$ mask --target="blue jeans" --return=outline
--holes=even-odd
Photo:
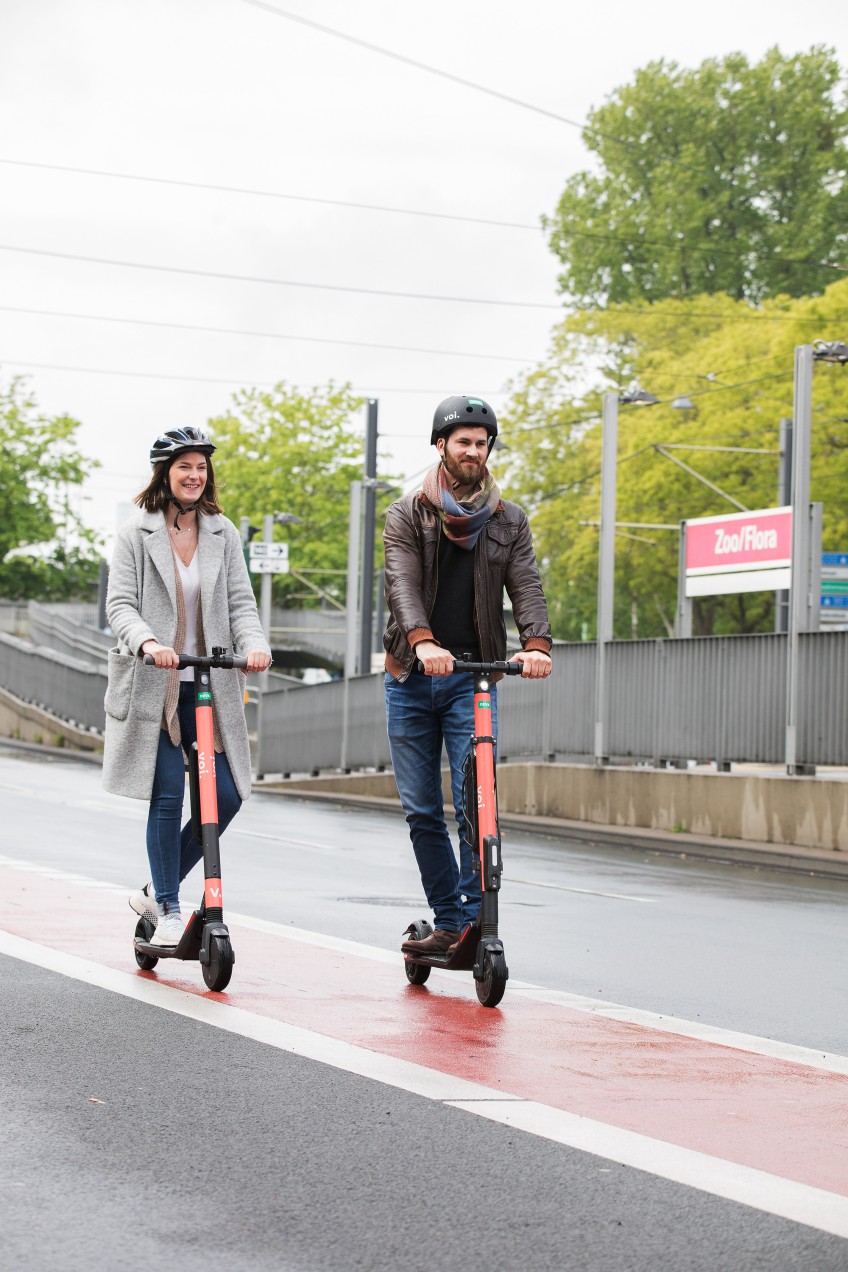
[[[462,800],[462,764],[468,753],[474,729],[473,674],[465,672],[437,678],[413,673],[402,683],[386,673],[385,688],[388,733],[394,774],[427,900],[434,913],[435,927],[456,932],[477,919],[481,897],[479,875],[473,871],[474,851],[466,836]],[[459,861],[458,865],[445,818],[441,776],[442,746],[447,750],[451,776],[451,788],[459,835]],[[492,686],[492,736],[497,732],[497,692]]]
[[[193,836],[190,820],[181,828],[185,781],[183,749],[187,754],[196,739],[194,683],[180,682],[178,709],[182,746],[175,746],[165,730],[160,730],[154,778],[147,823],[147,848],[153,886],[157,901],[173,910],[179,906],[179,884],[203,856],[202,846]],[[225,754],[215,753],[219,833],[224,831],[242,805]]]

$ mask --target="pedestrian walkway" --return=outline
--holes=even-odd
[[[522,1130],[848,1238],[848,1059],[753,1038],[510,981],[500,1010],[480,1007],[469,974],[434,973],[425,987],[408,986],[399,954],[247,917],[229,916],[237,960],[233,980],[226,994],[206,993],[198,965],[162,960],[152,974],[137,971],[131,944],[134,921],[122,890],[68,873],[0,857],[0,952],[321,1061],[438,1100]]]

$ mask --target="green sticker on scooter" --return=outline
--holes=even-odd
[[[211,704],[212,699],[210,690],[200,690],[197,695],[197,700],[198,704]]]
[[[484,700],[478,700],[477,704],[478,708],[483,709],[491,709],[491,705],[490,701]]]

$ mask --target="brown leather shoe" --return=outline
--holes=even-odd
[[[452,931],[436,928],[431,934],[421,940],[408,939],[403,942],[401,948],[403,952],[429,954],[446,953],[451,946],[457,943],[460,935],[459,931]]]

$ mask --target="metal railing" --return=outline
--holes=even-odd
[[[102,732],[105,726],[104,698],[107,677],[105,656],[99,666],[51,649],[36,646],[4,633],[0,633],[0,685],[20,700],[45,709],[62,720],[84,728]]]
[[[607,649],[609,689],[605,731],[611,760],[651,763],[690,761],[784,763],[786,739],[786,636],[763,635],[611,642]],[[257,711],[258,768],[264,774],[389,767],[382,674],[267,692]],[[503,681],[500,686],[499,751],[502,760],[525,758],[593,760],[595,645],[585,643],[557,646],[552,677],[545,682]],[[102,649],[94,664],[63,651],[80,648],[72,620],[33,614],[34,627],[60,647],[57,653],[0,632],[0,685],[22,699],[46,706],[56,715],[90,728],[102,729],[108,636],[88,628],[91,658]],[[805,765],[848,765],[848,632],[804,633],[799,642],[800,713],[798,723],[797,760]]]
[[[60,604],[52,605],[30,601],[28,606],[29,616],[29,635],[34,644],[68,654],[74,658],[100,666],[105,664],[107,651],[116,644],[115,638],[111,633],[102,631],[96,626],[97,607],[80,605],[75,607]]]

